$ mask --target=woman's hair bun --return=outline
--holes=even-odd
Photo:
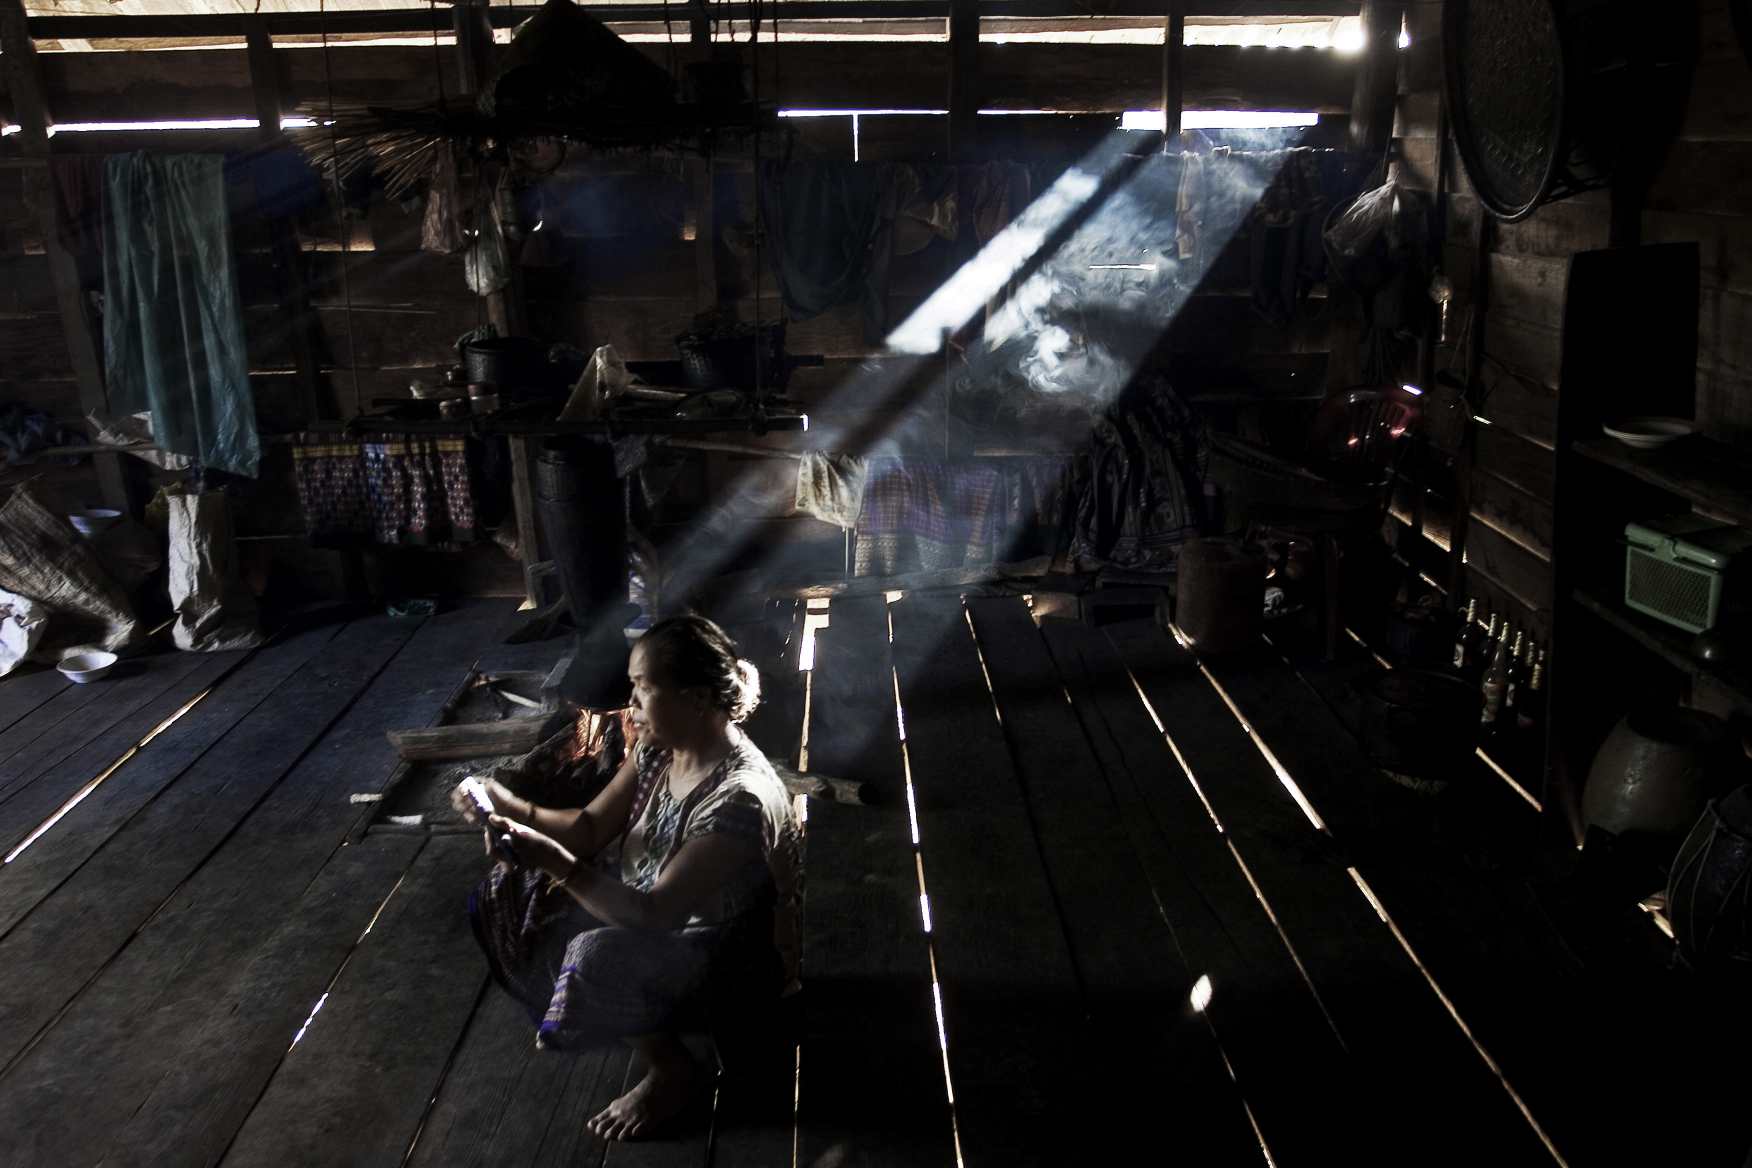
[[[689,614],[658,621],[639,639],[648,660],[652,662],[670,684],[683,689],[704,690],[712,704],[735,722],[746,720],[760,702],[760,677],[754,664],[738,656],[736,643],[719,625],[701,616]]]
[[[759,671],[749,660],[738,658],[735,663],[731,694],[727,709],[731,721],[740,723],[748,718],[758,706],[761,699],[761,686]]]

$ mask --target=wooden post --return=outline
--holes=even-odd
[[[476,0],[454,4],[452,13],[458,51],[459,81],[464,92],[472,100],[492,78],[492,31],[485,6]],[[524,336],[529,330],[521,268],[515,253],[510,256],[507,288],[487,295],[488,318],[502,336]],[[496,197],[498,168],[491,165],[483,168],[481,183],[489,193],[487,197]]]
[[[978,0],[949,0],[948,32],[950,47],[950,71],[948,91],[949,126],[949,156],[952,162],[973,162],[977,155],[977,115],[981,90],[978,58],[979,26]]]
[[[295,374],[303,402],[306,421],[325,417],[320,384],[320,343],[318,322],[310,307],[303,260],[292,225],[286,219],[277,216],[267,219],[280,302],[291,318],[284,325],[295,368]],[[250,17],[247,24],[246,48],[260,139],[270,149],[288,149],[280,123],[283,112],[278,67],[266,21],[260,17]]]
[[[13,118],[19,127],[22,151],[34,164],[37,198],[33,199],[56,293],[66,344],[78,387],[80,407],[84,413],[109,414],[103,359],[80,281],[75,258],[61,246],[57,205],[50,168],[50,117],[42,79],[22,0],[0,0],[0,60],[11,96]],[[93,458],[104,506],[126,511],[132,510],[119,454]]]
[[[518,537],[518,551],[525,582],[526,604],[538,605],[536,567],[541,561],[541,536],[531,482],[531,439],[512,435],[507,439],[512,467],[512,494]],[[492,77],[492,32],[485,6],[477,2],[457,2],[451,11],[458,49],[459,83],[471,101]],[[488,318],[502,336],[523,336],[529,332],[521,269],[516,256],[512,254],[507,288],[487,295]],[[496,192],[496,173],[489,169],[480,179],[489,192]]]
[[[1354,86],[1349,134],[1350,149],[1366,155],[1383,155],[1391,138],[1396,101],[1399,51],[1398,40],[1403,23],[1404,3],[1391,0],[1363,0],[1361,20],[1366,41]]]
[[[1164,18],[1164,42],[1162,66],[1162,101],[1165,121],[1162,151],[1167,152],[1177,143],[1180,134],[1184,96],[1185,0],[1170,0],[1168,10]]]

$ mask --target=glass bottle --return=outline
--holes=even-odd
[[[1509,641],[1506,621],[1500,636],[1496,637],[1481,683],[1482,700],[1480,722],[1486,736],[1493,736],[1499,731],[1499,720],[1507,687],[1509,671]]]

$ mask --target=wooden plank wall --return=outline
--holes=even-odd
[[[586,349],[613,342],[628,359],[674,359],[673,341],[702,306],[689,220],[688,180],[678,162],[575,158],[539,188],[542,232],[531,236],[523,259],[535,331]],[[420,206],[400,207],[378,198],[343,229],[308,193],[298,225],[320,345],[319,413],[346,417],[451,362],[456,336],[484,320],[481,304],[465,287],[462,258],[419,251]],[[980,46],[983,107],[1067,110],[1067,114],[980,118],[984,154],[1040,164],[1045,181],[1116,132],[1118,111],[1159,105],[1160,48],[1144,45],[988,44]],[[1267,397],[1321,380],[1330,341],[1319,301],[1288,327],[1267,327],[1250,309],[1244,240],[1223,254],[1196,300],[1172,327],[1162,349],[1191,382],[1201,378],[1223,393]],[[53,116],[61,121],[254,116],[246,55],[240,48],[104,53],[98,70],[87,53],[43,55]],[[32,238],[18,171],[0,169],[0,395],[76,418],[76,393],[39,241]],[[873,43],[790,44],[762,52],[762,95],[790,107],[934,108],[942,105],[947,46]],[[266,433],[296,430],[306,419],[260,201],[283,194],[284,171],[241,164],[233,196],[238,266],[259,422]],[[1186,104],[1191,108],[1310,108],[1337,115],[1347,109],[1355,60],[1337,53],[1194,46],[1187,49]],[[283,49],[275,57],[287,105],[319,112],[328,105],[433,103],[456,73],[451,47],[338,45],[326,53]],[[823,355],[826,365],[797,374],[791,391],[811,416],[811,434],[770,439],[777,444],[830,448],[879,408],[856,379],[882,351],[868,337],[857,305],[791,327],[789,350]],[[715,177],[715,255],[720,296],[744,318],[775,319],[782,311],[770,272],[757,272],[750,227],[755,220],[753,174],[747,164],[724,163]],[[690,486],[699,499],[722,497],[737,482],[742,504],[776,536],[820,546],[823,562],[839,563],[839,531],[791,512],[790,462],[760,466],[714,453]],[[863,118],[857,157],[866,161],[943,162],[945,117]],[[132,149],[223,150],[254,160],[254,132],[61,135],[57,152],[102,153]],[[921,303],[952,270],[952,249],[942,241],[893,263],[887,308],[891,326]],[[852,158],[850,119],[795,120],[802,146],[825,158]],[[662,62],[666,47],[641,46]]]
[[[1483,402],[1471,481],[1471,521],[1467,541],[1467,588],[1544,637],[1551,606],[1550,562],[1554,424],[1559,384],[1560,332],[1569,255],[1608,245],[1610,203],[1606,192],[1593,192],[1542,207],[1520,223],[1491,223],[1487,256],[1488,306],[1484,327]],[[1707,431],[1726,440],[1752,439],[1752,209],[1752,187],[1728,178],[1752,166],[1752,78],[1733,32],[1726,2],[1703,0],[1700,13],[1700,57],[1686,118],[1649,198],[1641,223],[1645,242],[1700,241],[1703,249],[1703,300],[1697,382],[1697,417]],[[1440,0],[1419,0],[1406,8],[1413,44],[1404,56],[1396,136],[1400,157],[1395,173],[1409,185],[1433,191],[1436,177],[1436,122],[1441,73]],[[1449,151],[1447,272],[1459,288],[1460,302],[1470,299],[1480,207],[1456,153]],[[1452,483],[1428,504],[1433,517],[1451,513]]]

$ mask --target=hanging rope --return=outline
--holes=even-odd
[[[327,119],[331,142],[331,173],[333,181],[337,228],[344,233],[340,241],[340,278],[344,302],[354,406],[353,417],[359,417],[363,411],[358,365],[358,351],[355,335],[348,264],[352,232],[350,224],[346,221],[345,206],[340,178],[339,139],[336,116],[329,41],[326,25],[326,0],[319,0],[319,25],[327,106]]]

